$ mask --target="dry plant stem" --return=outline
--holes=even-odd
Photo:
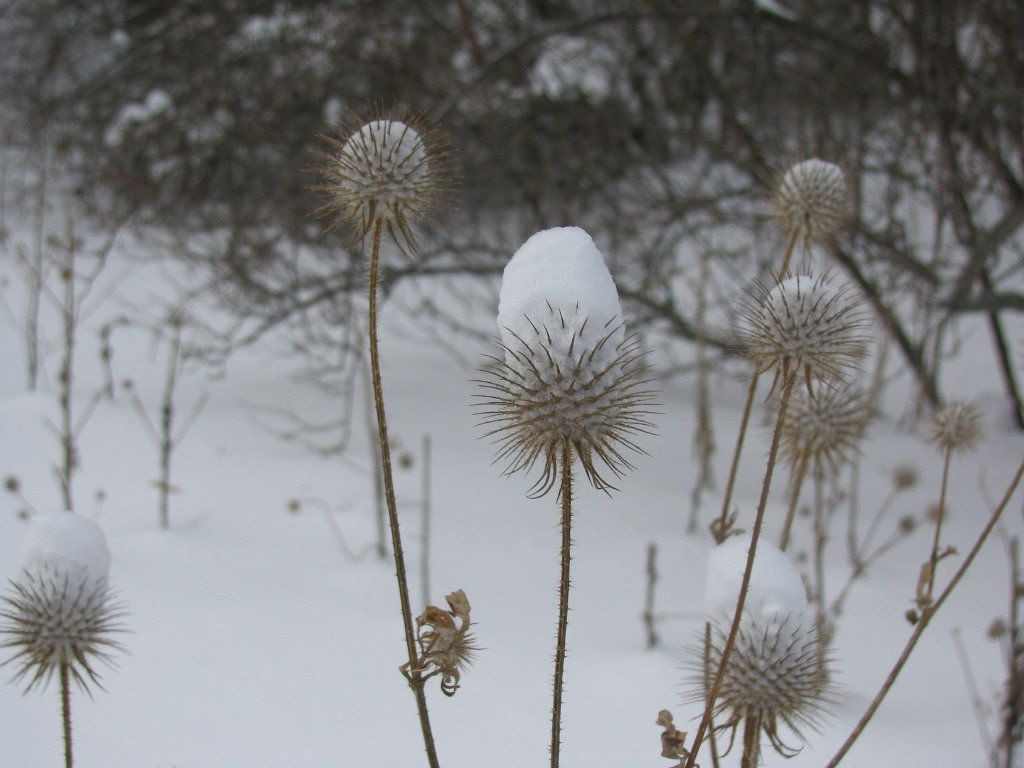
[[[758,377],[755,373],[751,380],[734,451],[724,495],[720,518],[720,531],[724,532],[728,520],[729,508],[734,487],[741,453],[751,413],[757,386]]]
[[[798,504],[800,493],[810,461],[810,457],[806,455],[801,457],[797,466],[797,470],[793,478],[790,500],[789,506],[780,538],[779,548],[783,551],[787,549],[790,538],[792,525]]]
[[[786,250],[783,259],[781,268],[778,274],[780,281],[787,272],[796,243],[798,239],[798,232],[792,232],[788,241]]]
[[[559,765],[560,747],[561,712],[568,615],[568,603],[570,584],[570,562],[572,499],[572,457],[570,444],[566,442],[562,448],[561,465],[562,471],[560,491],[561,509],[561,568],[559,588],[559,608],[556,644],[553,690],[551,748],[551,767],[555,768]]]
[[[766,467],[765,475],[751,534],[751,541],[736,607],[729,634],[723,647],[719,666],[714,683],[707,699],[705,710],[694,739],[685,768],[693,768],[696,764],[697,755],[712,718],[715,704],[738,632],[749,587],[756,550],[762,526],[779,447],[781,433],[796,375],[790,373],[783,386],[778,408],[778,414]]]
[[[386,503],[396,570],[396,574],[409,664],[407,677],[415,696],[429,765],[433,768],[439,768],[424,690],[424,681],[417,663],[418,658],[404,557],[402,548],[393,479],[381,377],[378,344],[376,298],[381,237],[381,227],[379,223],[373,226],[369,274],[369,301],[368,314],[369,338],[372,385],[378,428],[378,439]]]
[[[65,763],[65,768],[72,768],[73,764],[72,747],[72,733],[70,703],[70,679],[69,666],[66,662],[60,665],[59,673],[61,690],[61,709],[63,732]]]
[[[923,609],[911,635],[904,648],[878,692],[849,736],[824,768],[835,768],[844,757],[872,718],[899,675],[921,636],[935,614],[955,588],[971,565],[997,523],[1012,497],[1024,474],[1024,461],[1018,468],[1005,493],[962,563],[934,603]]]
[[[747,718],[744,722],[743,745],[743,750],[741,760],[741,768],[756,768],[758,761],[758,757],[760,750],[760,729],[761,725],[759,717]]]
[[[930,599],[933,590],[939,557],[940,537],[941,529],[945,513],[946,496],[952,451],[947,449],[944,456],[944,463],[940,489],[940,497],[936,517],[936,522],[932,549],[930,556],[930,571],[926,595]]]

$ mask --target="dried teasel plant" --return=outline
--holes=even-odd
[[[329,196],[320,213],[333,216],[336,224],[352,224],[359,242],[364,244],[369,235],[368,294],[367,316],[370,367],[383,489],[390,530],[408,662],[402,667],[415,697],[429,766],[440,768],[424,693],[425,682],[418,665],[417,637],[414,628],[395,494],[379,354],[377,297],[382,239],[386,234],[410,259],[416,255],[412,224],[425,220],[443,203],[450,188],[451,172],[444,140],[420,116],[377,114],[368,119],[342,126],[340,139],[327,139],[331,151],[325,154],[320,171],[326,182],[318,188]]]
[[[785,617],[768,621],[757,620],[748,615],[741,626],[731,653],[715,705],[715,716],[722,719],[717,730],[735,733],[742,726],[742,768],[752,768],[758,764],[762,733],[774,750],[784,757],[794,756],[800,750],[786,744],[779,725],[784,725],[803,741],[806,729],[817,728],[834,695],[829,682],[827,662],[817,630],[807,617]],[[713,622],[710,643],[706,651],[711,669],[717,669],[727,637],[728,626]],[[701,683],[704,690],[694,698],[702,701],[710,690],[714,680],[702,671],[707,668],[702,664]]]
[[[332,225],[347,224],[353,226],[359,240],[379,229],[411,256],[414,250],[413,224],[426,220],[444,205],[451,190],[453,173],[445,135],[432,127],[420,114],[390,114],[379,109],[367,120],[351,119],[337,127],[339,138],[324,137],[330,149],[321,155],[322,163],[317,169],[326,182],[316,188],[327,194],[327,201],[319,211],[335,219]]]
[[[926,610],[932,604],[935,579],[938,562],[955,551],[952,547],[941,547],[941,533],[946,511],[946,499],[952,456],[971,450],[983,433],[981,417],[973,402],[956,400],[950,402],[936,411],[931,418],[929,439],[943,453],[943,469],[940,487],[940,494],[935,516],[935,527],[931,552],[928,559],[922,564],[916,591],[915,601],[919,609]],[[917,616],[916,612],[909,612],[907,617],[914,621]]]
[[[14,664],[17,670],[12,682],[26,682],[25,692],[45,689],[55,677],[59,682],[66,768],[73,766],[71,718],[71,685],[92,696],[92,686],[100,687],[99,665],[112,666],[115,654],[124,650],[115,637],[124,630],[121,621],[126,612],[108,585],[109,552],[102,532],[96,524],[71,512],[55,512],[35,516],[31,524],[23,556],[22,574],[0,598],[0,634],[6,638],[0,646],[15,651],[3,664]]]
[[[417,664],[423,680],[441,674],[441,691],[448,696],[453,696],[460,686],[461,674],[472,662],[479,649],[471,632],[470,605],[464,591],[460,589],[446,596],[449,611],[429,604],[416,620],[418,629],[417,638],[420,654]],[[403,666],[403,671],[409,668],[408,664]]]
[[[758,764],[763,736],[780,755],[792,757],[798,750],[786,744],[780,725],[785,726],[802,741],[805,729],[817,727],[834,694],[828,669],[829,659],[808,606],[806,591],[798,570],[782,551],[766,544],[762,546],[750,578],[742,578],[752,540],[740,536],[716,547],[709,556],[707,577],[708,627],[691,653],[690,700],[712,702],[717,732],[731,734],[725,752],[731,749],[742,727],[741,768],[752,768]],[[731,609],[744,589],[746,599],[740,623],[734,629]]]
[[[780,540],[780,548],[786,551],[803,483],[809,469],[817,479],[833,473],[852,455],[864,434],[871,412],[865,395],[859,388],[848,382],[815,383],[810,389],[801,389],[794,393],[780,435],[780,453],[789,461],[791,474],[790,501]]]
[[[823,243],[841,228],[851,216],[851,196],[844,172],[838,165],[816,158],[812,158],[797,163],[788,168],[776,186],[772,199],[775,215],[783,229],[789,236],[792,244],[798,241]]]
[[[776,385],[797,376],[803,377],[809,391],[813,382],[842,379],[865,356],[867,341],[862,303],[848,284],[835,286],[828,276],[817,277],[802,275],[785,279],[771,287],[762,285],[742,304],[740,325],[737,334],[743,347],[756,366],[757,374],[774,371]]]
[[[503,355],[492,357],[480,383],[484,391],[479,412],[490,436],[498,439],[498,460],[507,463],[506,474],[528,471],[540,461],[544,469],[529,495],[539,497],[556,488],[561,507],[561,561],[551,729],[551,767],[559,765],[562,694],[568,618],[573,480],[573,465],[578,462],[591,485],[606,492],[614,489],[603,472],[619,477],[630,467],[625,451],[641,452],[632,437],[654,429],[648,418],[654,398],[640,345],[625,333],[617,291],[602,255],[588,234],[578,227],[562,227],[537,232],[519,248],[504,270],[499,301],[498,321]]]

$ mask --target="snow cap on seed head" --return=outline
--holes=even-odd
[[[737,727],[742,721],[759,729],[778,753],[790,757],[797,751],[783,743],[777,728],[780,720],[799,736],[803,726],[815,727],[833,696],[828,673],[828,658],[815,623],[809,615],[806,591],[798,570],[782,551],[763,540],[758,545],[742,618],[715,704],[715,713],[726,726]],[[703,702],[709,694],[722,657],[741,586],[751,539],[747,535],[727,540],[713,549],[708,559],[706,596],[711,632],[706,646],[703,639],[698,649],[699,661],[693,664],[697,686],[691,698]]]
[[[844,225],[850,215],[850,194],[843,171],[837,165],[818,159],[808,159],[791,166],[783,176],[775,191],[773,201],[777,218],[789,236],[799,240],[822,242]]]
[[[65,669],[80,689],[89,692],[90,685],[100,683],[96,662],[111,665],[113,653],[122,649],[113,636],[122,630],[119,620],[123,615],[123,608],[115,601],[107,580],[110,556],[103,533],[95,523],[71,512],[56,512],[35,516],[29,531],[24,549],[22,575],[11,583],[11,591],[0,597],[0,634],[7,638],[0,646],[14,649],[14,655],[4,663],[16,663],[15,681],[27,680],[26,691],[36,687],[45,688],[54,676]]]
[[[508,463],[506,474],[529,468],[540,458],[545,468],[532,493],[539,496],[553,488],[565,449],[577,458],[593,486],[606,491],[612,488],[595,465],[598,460],[617,477],[630,467],[623,450],[641,451],[631,440],[634,434],[651,431],[646,416],[654,394],[646,388],[646,368],[639,343],[625,332],[616,288],[602,255],[588,234],[579,227],[562,227],[537,232],[518,249],[504,271],[499,300],[498,324],[504,355],[493,359],[482,384],[490,393],[484,396],[483,423],[491,426],[501,445],[497,459]]]
[[[865,320],[860,303],[850,285],[834,286],[828,278],[802,275],[784,279],[773,287],[762,286],[741,308],[741,322],[738,332],[739,339],[754,362],[758,373],[774,369],[778,380],[784,380],[791,375],[804,376],[809,388],[811,381],[839,379],[865,355],[867,339],[864,330]]]
[[[96,523],[80,515],[66,511],[55,511],[34,516],[27,532],[22,554],[22,570],[35,573],[47,571],[66,574],[74,581],[98,581],[108,578],[111,555],[103,531]]]

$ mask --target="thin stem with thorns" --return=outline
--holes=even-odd
[[[758,382],[758,377],[755,373],[751,379],[748,394],[743,413],[724,494],[720,517],[712,523],[712,533],[717,543],[724,541],[730,528],[729,519],[729,511],[740,459]]]
[[[968,554],[947,585],[932,604],[923,609],[911,635],[884,682],[858,723],[825,768],[835,768],[845,756],[872,718],[898,677],[921,636],[936,613],[958,584],[974,560],[999,520],[1024,475],[1024,462],[1021,462],[1003,497],[992,513]]]
[[[561,482],[559,495],[561,502],[561,548],[560,552],[561,566],[559,589],[559,609],[556,642],[552,713],[551,762],[552,768],[557,768],[559,764],[560,746],[561,712],[568,617],[568,603],[570,584],[572,493],[572,453],[571,446],[567,440],[561,450]]]
[[[381,223],[377,220],[372,232],[369,276],[369,300],[368,315],[370,358],[373,394],[378,427],[378,439],[384,488],[406,644],[409,661],[406,676],[415,695],[428,762],[431,768],[439,768],[424,690],[425,680],[418,665],[418,655],[403,551],[402,547],[394,486],[381,376],[378,344],[376,295],[379,272],[379,257],[382,233]]]

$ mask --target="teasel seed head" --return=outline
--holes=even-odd
[[[773,200],[776,217],[790,237],[799,240],[815,242],[824,242],[844,225],[850,216],[851,198],[845,175],[839,166],[819,159],[808,159],[791,166],[783,176],[775,191]]]
[[[340,138],[326,138],[331,151],[322,155],[323,163],[318,170],[327,182],[316,188],[328,194],[328,200],[320,212],[335,216],[333,226],[341,223],[352,224],[360,241],[378,225],[407,255],[412,255],[413,237],[412,224],[426,219],[436,211],[451,187],[452,171],[446,140],[419,115],[394,115],[382,113],[367,121],[359,123],[352,122],[339,128]]]
[[[507,464],[506,474],[530,469],[540,460],[544,470],[530,492],[534,496],[544,495],[555,486],[562,452],[567,447],[595,489],[614,490],[603,470],[619,478],[631,467],[625,453],[643,451],[633,440],[638,434],[652,432],[653,424],[648,420],[655,398],[639,340],[627,334],[619,315],[618,296],[603,258],[589,236],[580,228],[561,228],[537,233],[522,246],[506,269],[499,312],[503,355],[492,357],[480,383],[485,390],[479,415],[500,444],[497,460]],[[581,301],[573,301],[569,293],[578,289]]]
[[[14,655],[4,663],[15,663],[17,670],[12,682],[27,681],[26,692],[38,687],[44,689],[63,666],[67,666],[72,678],[81,690],[91,693],[90,686],[99,683],[97,662],[113,667],[113,655],[124,649],[114,637],[125,629],[120,621],[125,612],[104,579],[78,579],[71,570],[48,567],[33,571],[24,571],[19,579],[12,582],[10,591],[1,597],[0,617],[5,621],[0,627],[0,633],[8,638],[0,645],[14,650]]]
[[[741,308],[741,323],[738,332],[739,339],[754,362],[758,374],[774,369],[777,382],[787,380],[791,376],[803,376],[809,389],[813,381],[833,381],[841,378],[860,361],[866,350],[865,320],[860,302],[849,285],[833,286],[828,278],[803,275],[785,279],[773,287],[762,286]]]
[[[982,435],[982,425],[981,416],[972,402],[959,400],[950,402],[936,411],[932,417],[930,427],[930,440],[944,452],[959,453],[967,451],[973,448]]]
[[[809,391],[800,388],[790,401],[785,421],[782,425],[780,449],[793,465],[804,459],[811,461],[814,468],[820,471],[834,471],[850,457],[863,435],[870,417],[870,412],[865,395],[856,387],[847,383],[817,384]]]
[[[779,723],[783,724],[803,741],[806,729],[817,729],[835,696],[829,673],[829,656],[813,623],[803,616],[754,617],[748,613],[742,622],[729,658],[715,705],[715,715],[720,728],[736,727],[741,723],[757,723],[775,750],[781,755],[792,756],[797,750],[787,745],[779,731]],[[703,702],[711,691],[728,634],[729,622],[712,620],[709,646],[700,646],[701,660],[690,665],[698,671],[699,689],[688,698]]]

